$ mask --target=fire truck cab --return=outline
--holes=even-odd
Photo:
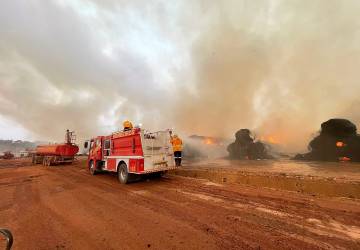
[[[107,136],[99,136],[90,140],[85,142],[84,147],[88,150],[88,166],[90,174],[94,175],[100,171],[117,172],[120,183],[125,184],[139,176],[144,174],[157,173],[163,173],[168,170],[175,169],[175,164],[172,146],[170,140],[170,130],[155,132],[148,132],[139,128],[135,128],[127,131],[119,131]]]

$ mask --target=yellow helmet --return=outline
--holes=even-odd
[[[123,123],[124,128],[132,128],[133,126],[131,122],[127,120],[126,119]]]

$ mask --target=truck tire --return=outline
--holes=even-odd
[[[90,161],[89,166],[89,171],[91,175],[96,175],[97,173],[96,167],[94,163],[94,161]]]
[[[0,228],[0,234],[1,234],[5,237],[6,241],[6,248],[5,248],[6,250],[10,250],[13,244],[13,236],[11,232],[11,231],[8,230],[3,228]]]
[[[121,184],[127,184],[129,180],[129,175],[126,164],[125,163],[121,163],[118,168],[118,178]]]

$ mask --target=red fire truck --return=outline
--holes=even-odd
[[[107,136],[99,136],[90,140],[85,142],[84,147],[89,150],[88,163],[89,172],[93,175],[101,171],[117,172],[120,183],[124,184],[144,174],[157,173],[162,174],[168,170],[175,169],[175,164],[172,146],[170,140],[170,130],[155,132],[148,132],[139,128],[135,128],[127,131],[119,131]]]

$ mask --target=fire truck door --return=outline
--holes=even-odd
[[[103,154],[105,160],[108,156],[112,155],[111,154],[111,140],[109,139],[107,139],[103,141]]]
[[[101,141],[99,138],[97,139],[96,140],[93,147],[93,154],[97,160],[102,160],[102,148]]]

